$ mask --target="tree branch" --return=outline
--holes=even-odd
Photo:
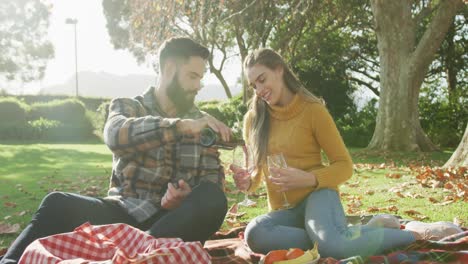
[[[452,0],[448,1],[442,1],[439,6],[434,17],[420,40],[410,58],[410,64],[415,71],[423,71],[428,67],[432,60],[434,55],[440,46],[457,11],[464,5],[463,0]]]
[[[351,81],[354,81],[361,85],[363,85],[365,86],[373,92],[376,96],[380,97],[380,93],[378,89],[374,87],[370,84],[357,78],[353,77],[349,77],[350,82]]]
[[[356,69],[351,69],[351,70],[359,73],[362,74],[370,79],[371,79],[377,82],[380,82],[380,77],[378,76],[373,76],[366,72],[367,71],[363,71]]]

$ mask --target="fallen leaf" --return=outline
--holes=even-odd
[[[11,225],[6,223],[0,222],[0,234],[12,234],[16,233],[20,231],[20,225],[18,224]]]
[[[432,197],[429,197],[428,200],[433,203],[437,203],[440,202],[436,199]]]
[[[399,197],[401,198],[405,198],[406,196],[400,192],[396,192],[395,194]]]
[[[413,215],[413,217],[412,215],[413,219],[420,221],[425,220],[430,218],[424,215]]]
[[[454,200],[450,200],[442,202],[436,204],[434,205],[444,206],[449,204],[454,203]]]
[[[236,202],[235,204],[231,206],[231,207],[228,211],[228,213],[236,214],[238,211],[238,205]]]
[[[402,177],[402,174],[396,173],[389,173],[385,175],[387,178],[396,179],[398,179]]]
[[[23,216],[27,214],[28,213],[30,212],[26,210],[24,211],[23,211],[15,213],[15,215],[19,216]]]
[[[226,219],[225,220],[228,226],[233,227],[237,227],[241,226],[241,223],[235,220],[232,220],[228,218]]]
[[[408,210],[404,211],[404,213],[411,216],[420,215],[421,215],[421,213],[415,210]]]
[[[369,190],[365,192],[367,195],[373,195],[375,192],[376,191],[370,190]]]
[[[249,194],[249,196],[251,196],[257,198],[262,197],[266,197],[267,195],[267,193],[265,192],[263,192],[258,194],[256,193]]]
[[[457,217],[454,217],[453,222],[455,224],[461,227],[465,225],[465,223]]]
[[[5,202],[4,205],[6,207],[14,208],[18,205],[16,203],[10,202]]]

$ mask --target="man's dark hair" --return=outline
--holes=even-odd
[[[163,66],[166,62],[168,58],[171,58],[187,60],[191,57],[194,56],[200,57],[206,61],[209,57],[210,53],[208,49],[204,46],[196,42],[189,38],[183,37],[173,37],[163,42],[159,50],[159,63],[161,71]]]

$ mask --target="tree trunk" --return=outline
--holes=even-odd
[[[455,23],[453,22],[449,28],[447,35],[447,53],[445,57],[445,60],[447,79],[449,98],[449,103],[452,104],[456,99],[455,92],[457,84],[457,75],[458,71],[455,65],[456,61],[455,41],[454,39],[456,34],[455,29]]]
[[[420,88],[427,70],[448,29],[458,8],[464,3],[460,0],[442,1],[434,17],[420,41],[416,44],[416,27],[411,10],[412,0],[400,0],[396,1],[380,0],[372,0],[371,5],[374,18],[380,62],[380,81],[381,91],[375,131],[368,148],[380,150],[405,151],[432,151],[438,149],[423,132],[419,120],[418,100]]]
[[[462,139],[454,153],[453,153],[451,157],[444,166],[445,167],[468,167],[468,123],[467,126],[465,130],[464,135]]]
[[[211,60],[209,61],[210,65],[210,70],[218,79],[221,83],[225,91],[226,95],[229,99],[232,98],[232,95],[228,85],[221,72],[221,71],[215,68],[212,61]]]
[[[243,29],[241,28],[241,24],[238,18],[237,18],[234,23],[235,32],[237,45],[238,47],[241,59],[241,81],[243,96],[243,103],[246,104],[249,98],[248,86],[248,82],[249,81],[245,80],[245,75],[244,71],[243,66],[244,61],[248,54],[247,48],[244,40],[242,36]]]

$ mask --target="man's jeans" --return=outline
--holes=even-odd
[[[379,228],[362,225],[348,227],[344,211],[337,192],[330,189],[322,189],[311,193],[301,204],[294,208],[276,211],[258,217],[249,223],[246,229],[245,238],[249,246],[253,251],[265,254],[272,250],[293,248],[312,249],[314,241],[318,242],[320,257],[332,257],[336,259],[342,259],[357,255],[366,256],[378,254],[395,247],[408,245],[416,240],[411,232],[398,229]]]
[[[26,247],[36,239],[55,234],[73,231],[77,227],[86,222],[96,225],[116,223],[125,223],[143,230],[148,230],[148,233],[155,237],[178,237],[186,241],[200,241],[204,243],[221,225],[227,212],[227,202],[224,192],[216,185],[209,182],[203,182],[194,188],[178,208],[168,211],[164,210],[143,223],[138,223],[122,208],[114,203],[95,198],[70,193],[54,192],[49,194],[44,198],[29,224],[18,237],[0,262],[2,264],[17,263]]]

